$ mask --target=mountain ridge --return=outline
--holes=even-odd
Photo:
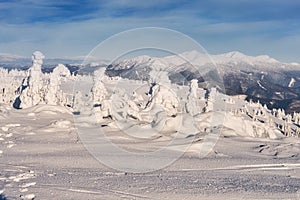
[[[167,71],[171,82],[181,85],[188,85],[192,79],[197,79],[199,86],[204,88],[211,87],[223,88],[223,92],[229,95],[246,95],[248,100],[260,101],[265,104],[270,108],[284,108],[287,112],[300,111],[300,107],[297,103],[300,99],[300,70],[299,65],[292,63],[284,63],[277,60],[266,55],[254,56],[248,56],[236,51],[223,54],[213,55],[208,55],[196,51],[192,51],[176,55],[159,58],[155,57],[148,57],[142,56],[113,63],[106,70],[107,75],[112,76],[119,76],[130,79],[141,79],[146,80],[150,77],[147,75],[151,69],[161,69]]]
[[[283,62],[276,59],[268,55],[264,54],[256,56],[253,56],[247,55],[239,51],[231,51],[223,53],[217,54],[211,54],[201,53],[195,50],[190,51],[183,52],[178,56],[187,57],[191,59],[191,60],[195,60],[197,56],[201,55],[204,57],[210,57],[214,60],[218,62],[220,62],[223,60],[219,58],[227,59],[228,62],[230,59],[235,60],[253,60],[257,62],[258,62],[280,63],[289,65],[300,66],[299,62]],[[30,57],[23,56],[15,54],[7,53],[0,53],[0,64],[4,61],[12,61],[10,62],[17,61],[18,59],[22,59],[31,61]],[[99,58],[93,57],[80,56],[76,56],[74,57],[64,57],[46,58],[46,60],[56,60],[77,61],[82,61],[86,59],[87,58],[92,58],[93,62],[95,60],[104,60]],[[156,58],[165,59],[172,58],[172,56],[166,56],[164,57],[154,57],[152,58]],[[151,56],[143,55],[141,56],[136,56],[138,57],[142,57],[144,56],[149,57]]]

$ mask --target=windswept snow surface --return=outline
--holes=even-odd
[[[0,141],[2,153],[0,157],[1,165],[0,185],[4,195],[9,199],[15,199],[29,197],[40,199],[116,199],[124,198],[131,199],[231,199],[299,199],[297,192],[300,188],[300,173],[299,158],[300,144],[297,138],[269,139],[229,136],[222,135],[211,153],[205,158],[199,160],[197,146],[197,142],[179,159],[171,165],[158,171],[140,174],[120,172],[102,165],[87,151],[79,140],[73,123],[72,114],[68,112],[62,107],[57,107],[54,112],[51,106],[42,105],[22,110],[11,110],[8,117],[0,121],[0,127],[8,127],[7,131],[0,130],[2,136],[12,132],[13,136]],[[112,131],[108,136],[114,139],[115,144],[121,145],[125,148],[132,148],[133,142]],[[135,144],[135,148],[146,149],[152,146],[146,142]],[[9,148],[5,147],[8,142],[14,143],[15,147]],[[47,114],[46,110],[53,111],[51,115]],[[27,113],[35,113],[35,116],[28,116]],[[53,130],[53,123],[58,128]],[[156,159],[164,159],[163,156]]]

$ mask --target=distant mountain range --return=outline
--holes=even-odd
[[[27,57],[19,56],[18,55],[6,54],[0,53],[0,67],[9,68],[26,69],[30,67],[32,63],[32,62],[31,58]],[[79,65],[81,64],[83,60],[79,59],[68,59],[58,58],[56,59],[46,59],[45,58],[43,67],[46,68],[51,68],[55,67],[59,63],[67,65]]]
[[[287,112],[300,111],[300,65],[296,63],[282,63],[266,55],[257,56],[255,57],[245,55],[239,52],[233,52],[217,55],[208,55],[194,51],[190,51],[177,56],[170,56],[162,58],[152,58],[148,56],[142,56],[112,64],[107,67],[107,74],[111,76],[119,76],[132,79],[142,79],[147,80],[149,77],[149,71],[154,68],[158,69],[163,68],[168,71],[170,80],[174,83],[186,85],[192,79],[198,79],[199,87],[209,87],[216,86],[225,93],[231,95],[246,95],[248,100],[260,101],[261,103],[265,104],[270,108],[284,108]]]

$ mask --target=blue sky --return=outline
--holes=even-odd
[[[267,54],[279,60],[287,62],[300,62],[300,1],[288,0],[201,0],[196,1],[190,0],[153,0],[149,1],[135,0],[104,1],[100,0],[84,0],[80,1],[72,0],[51,1],[47,0],[0,0],[0,52],[29,56],[35,50],[40,50],[48,57],[67,57],[84,56],[100,42],[112,35],[133,28],[138,28],[148,26],[155,26],[173,29],[181,32],[195,39],[210,53],[214,54],[237,50],[249,55]]]

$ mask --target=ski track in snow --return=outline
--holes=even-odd
[[[300,164],[290,163],[284,163],[282,164],[265,164],[247,165],[242,165],[230,166],[223,168],[218,168],[206,169],[203,171],[209,171],[220,170],[224,171],[229,170],[234,170],[251,171],[255,171],[274,170],[287,170],[300,169]],[[182,169],[182,171],[191,171],[204,170],[202,169],[193,168],[189,169]]]

